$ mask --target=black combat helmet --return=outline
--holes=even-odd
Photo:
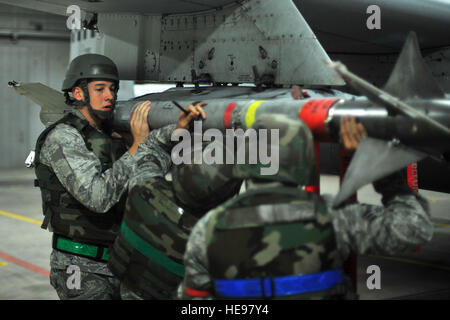
[[[97,54],[84,54],[73,59],[66,73],[65,79],[62,87],[62,91],[69,91],[76,85],[79,80],[84,79],[104,79],[113,81],[119,83],[119,76],[117,68],[115,64],[112,60],[105,56]]]
[[[216,207],[238,193],[242,183],[241,179],[232,177],[233,165],[222,163],[224,164],[217,163],[207,164],[208,150],[202,145],[203,150],[202,155],[202,164],[196,164],[192,161],[191,164],[186,164],[174,165],[172,169],[173,186],[175,194],[180,206],[188,210],[192,214],[199,217],[211,209]],[[225,156],[225,146],[215,141],[216,145],[216,150],[221,150]],[[191,158],[193,160],[196,148],[194,147],[190,154]]]

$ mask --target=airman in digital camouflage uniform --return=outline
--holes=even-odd
[[[315,160],[312,136],[306,125],[301,121],[289,119],[280,115],[264,116],[256,121],[253,128],[279,129],[279,149],[280,163],[278,175],[262,176],[260,172],[262,165],[235,165],[234,176],[251,180],[247,191],[206,214],[194,227],[188,241],[184,258],[185,272],[183,284],[180,288],[181,297],[187,299],[235,298],[314,299],[345,298],[353,297],[351,283],[342,270],[344,262],[351,251],[361,254],[372,252],[384,254],[393,254],[420,246],[431,239],[433,231],[427,203],[421,196],[410,190],[401,174],[397,173],[373,183],[375,190],[382,194],[383,206],[349,203],[337,209],[332,209],[330,196],[325,199],[316,194],[307,192],[301,187],[314,184]],[[361,126],[354,126],[351,130],[341,135],[345,145],[355,144],[361,136]],[[344,122],[342,128],[349,127]]]
[[[113,274],[120,279],[129,299],[171,299],[176,298],[176,291],[183,278],[184,273],[183,256],[190,231],[201,216],[209,210],[217,206],[238,193],[242,180],[232,178],[232,165],[220,164],[205,164],[204,156],[201,164],[190,163],[173,166],[171,171],[172,177],[172,182],[166,180],[160,176],[137,183],[130,191],[127,200],[121,231],[112,248],[108,265]],[[191,152],[191,161],[194,157],[195,148]]]
[[[119,299],[119,282],[107,268],[108,248],[113,242],[119,230],[124,206],[124,199],[128,184],[138,167],[144,168],[148,175],[161,175],[169,170],[171,163],[169,154],[171,145],[170,137],[176,125],[168,126],[150,133],[147,120],[151,102],[146,101],[139,104],[129,120],[134,143],[128,149],[122,139],[113,138],[108,126],[108,120],[112,118],[117,95],[119,80],[117,68],[113,61],[103,55],[87,54],[76,58],[71,62],[62,87],[68,105],[74,106],[74,110],[45,129],[37,139],[35,168],[37,183],[41,190],[45,218],[42,227],[53,232],[53,249],[50,260],[50,281],[61,299]],[[178,127],[185,128],[192,119],[200,114],[201,106],[189,106],[190,114],[180,116]]]

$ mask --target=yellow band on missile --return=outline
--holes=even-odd
[[[251,104],[248,109],[246,113],[245,120],[246,127],[249,128],[251,127],[255,120],[255,116],[256,112],[260,105],[264,102],[262,99]]]

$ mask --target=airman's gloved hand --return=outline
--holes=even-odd
[[[395,196],[401,194],[411,194],[415,193],[413,192],[408,185],[407,180],[407,174],[406,167],[400,170],[389,175],[374,182],[373,181],[374,190],[383,195],[382,201],[384,205]]]

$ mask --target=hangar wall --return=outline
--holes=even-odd
[[[17,168],[24,167],[24,161],[30,150],[33,150],[36,139],[44,127],[39,119],[40,107],[25,97],[18,95],[13,89],[8,87],[8,82],[12,80],[25,83],[30,82],[39,82],[59,90],[68,63],[70,48],[70,32],[66,28],[64,17],[34,11],[0,4],[0,140],[0,168]]]

